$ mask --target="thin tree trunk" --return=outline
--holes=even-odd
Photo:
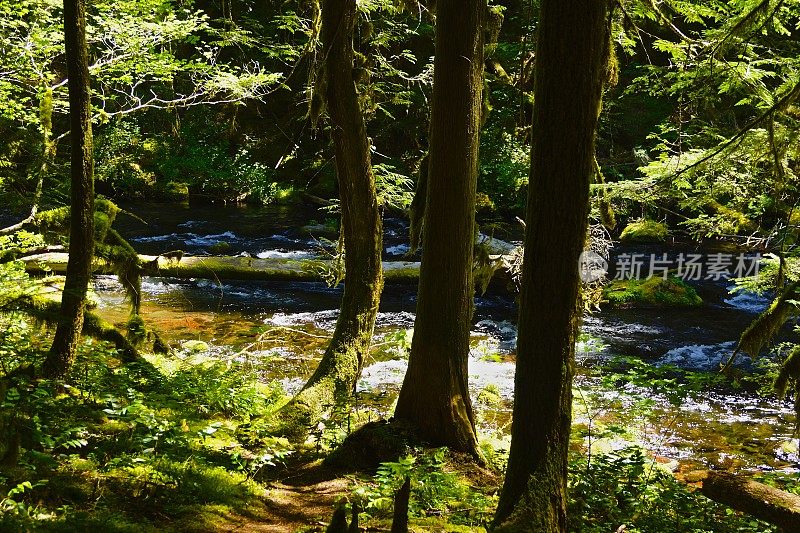
[[[416,428],[418,437],[434,445],[445,445],[457,450],[477,454],[474,416],[468,389],[468,359],[474,292],[472,269],[475,228],[475,201],[482,102],[483,74],[483,21],[486,10],[485,0],[438,0],[436,8],[436,43],[427,194],[424,218],[423,251],[414,334],[408,368],[398,400],[395,417],[409,422]]]
[[[87,289],[91,276],[94,241],[94,229],[93,216],[94,196],[90,85],[86,36],[85,0],[64,0],[64,28],[69,92],[71,140],[71,205],[69,258],[61,307],[62,316],[56,330],[54,340],[43,368],[45,376],[53,378],[65,375],[73,363],[83,323]]]
[[[322,88],[332,128],[340,197],[346,278],[340,314],[332,339],[316,370],[302,391],[283,409],[278,418],[284,434],[297,437],[307,434],[307,426],[315,424],[324,413],[336,404],[346,401],[353,392],[371,342],[383,284],[381,256],[382,248],[382,223],[371,164],[370,145],[352,74],[353,64],[353,37],[357,13],[356,0],[323,0],[321,37],[325,61]]]
[[[572,385],[575,339],[580,318],[578,302],[579,287],[578,264],[586,235],[589,200],[589,185],[594,172],[594,141],[603,85],[606,43],[608,39],[608,2],[604,0],[542,0],[536,58],[532,149],[520,310],[512,436],[508,467],[495,520],[501,531],[566,532],[567,453],[571,424]]]

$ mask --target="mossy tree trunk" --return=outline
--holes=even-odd
[[[87,290],[91,276],[94,245],[94,192],[90,86],[86,37],[85,0],[64,0],[64,27],[70,108],[71,180],[71,208],[69,246],[69,258],[62,300],[60,321],[57,326],[53,343],[43,367],[44,374],[48,377],[61,377],[67,372],[73,363],[83,324]]]
[[[574,346],[580,316],[578,302],[579,288],[578,265],[587,230],[589,187],[594,171],[594,141],[603,85],[605,52],[609,29],[608,0],[541,0],[535,78],[531,168],[521,294],[512,436],[508,467],[495,520],[499,531],[566,532],[567,452],[570,435]]]
[[[444,445],[456,450],[477,454],[474,417],[468,390],[468,359],[474,292],[472,269],[475,228],[475,200],[477,176],[479,136],[482,108],[483,68],[483,21],[486,11],[485,0],[438,0],[436,7],[436,36],[427,197],[424,215],[423,250],[414,333],[408,368],[398,400],[395,417],[415,425],[419,437],[434,445]]]
[[[346,278],[340,313],[333,336],[318,367],[301,392],[283,409],[278,418],[284,434],[296,437],[304,436],[308,426],[316,423],[325,412],[337,403],[345,402],[353,392],[371,342],[383,284],[382,257],[382,222],[371,163],[370,146],[353,76],[353,38],[357,14],[356,0],[323,0],[321,38],[325,58],[323,80],[318,86],[323,91],[334,143],[341,209],[341,229],[344,241]]]

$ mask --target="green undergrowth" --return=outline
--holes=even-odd
[[[264,470],[278,465],[293,451],[285,440],[275,438],[251,449],[244,448],[234,436],[236,426],[255,416],[268,416],[284,399],[280,387],[261,383],[254,368],[246,364],[212,361],[193,356],[184,359],[148,357],[159,372],[143,372],[136,364],[120,365],[115,351],[105,344],[88,341],[83,344],[75,366],[63,384],[20,377],[3,379],[0,454],[4,461],[0,471],[0,531],[211,531],[232,515],[257,515],[266,489],[256,481]],[[35,363],[43,356],[36,329],[18,324],[17,328],[6,328],[0,337],[0,356],[6,371],[22,362]],[[8,454],[15,442],[20,443],[17,453]]]
[[[636,279],[616,280],[603,289],[603,298],[609,305],[617,307],[632,306],[681,307],[694,307],[702,305],[703,301],[695,289],[679,278],[672,276],[666,278],[654,277],[643,280]]]
[[[623,531],[637,533],[673,531],[677,532],[760,533],[775,531],[769,525],[731,510],[707,499],[693,488],[677,480],[670,471],[646,455],[640,447],[633,446],[596,455],[574,454],[570,461],[569,485],[568,530],[577,533],[596,533],[612,531]]]
[[[573,423],[569,462],[569,532],[592,533],[623,530],[640,533],[661,531],[733,533],[776,531],[769,525],[707,499],[689,482],[691,470],[708,468],[708,462],[699,455],[680,462],[669,457],[654,455],[647,450],[665,434],[672,434],[677,413],[690,402],[704,401],[710,391],[724,392],[742,386],[737,379],[715,372],[689,371],[670,365],[656,366],[636,357],[617,357],[598,366],[581,369],[577,381],[573,406]],[[795,493],[800,492],[795,475],[775,471],[771,473],[749,474],[758,480]],[[728,429],[725,423],[708,422],[702,430],[726,436]],[[741,450],[732,444],[723,455],[734,458]]]
[[[411,481],[411,492],[409,500],[409,524],[414,531],[470,532],[481,531],[490,523],[496,506],[501,472],[475,466],[471,459],[461,457],[450,452],[445,448],[434,449],[416,449],[396,461],[382,463],[373,477],[367,482],[354,480],[355,488],[350,496],[350,504],[358,506],[362,513],[360,522],[368,527],[388,527],[391,522],[394,504],[394,495],[408,477]]]

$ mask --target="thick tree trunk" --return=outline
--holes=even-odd
[[[94,202],[93,163],[90,86],[86,37],[85,0],[64,0],[64,27],[70,109],[71,173],[71,204],[69,260],[61,308],[61,320],[57,326],[53,343],[43,367],[44,374],[48,377],[61,377],[68,371],[73,362],[83,323],[87,289],[91,277],[94,242],[93,206]]]
[[[570,436],[574,345],[579,319],[578,294],[579,290],[578,263],[586,236],[590,182],[594,172],[594,140],[601,99],[604,70],[604,51],[608,37],[608,2],[604,0],[542,0],[536,61],[531,169],[523,267],[511,446],[506,476],[495,521],[503,531],[566,532],[566,502],[567,450]]]
[[[436,8],[436,39],[427,196],[424,218],[423,251],[414,334],[408,368],[398,400],[395,417],[411,423],[416,429],[420,438],[434,445],[445,445],[457,450],[477,454],[474,417],[468,390],[468,356],[474,292],[472,269],[475,228],[475,201],[482,102],[483,74],[483,20],[486,10],[485,0],[438,0]]]
[[[339,318],[331,341],[318,367],[303,389],[282,411],[279,417],[285,435],[295,437],[306,436],[308,426],[316,423],[322,415],[336,404],[347,400],[353,392],[371,341],[383,284],[382,261],[382,222],[371,164],[370,147],[353,77],[353,37],[357,13],[356,0],[324,0],[322,8],[322,42],[325,60],[322,87],[334,142],[342,218],[346,279]]]

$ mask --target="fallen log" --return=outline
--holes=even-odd
[[[230,256],[184,256],[178,260],[157,256],[139,255],[144,268],[143,274],[147,276],[220,280],[259,281],[323,281],[333,266],[331,261],[322,259],[311,259],[261,258]],[[22,258],[28,272],[34,274],[54,273],[59,274],[65,273],[69,254],[52,252],[33,255]],[[420,263],[408,261],[385,261],[383,265],[385,281],[389,283],[417,283],[419,276]],[[113,265],[101,259],[95,259],[94,270],[96,274],[114,274]],[[498,269],[497,276],[501,278],[502,274]]]
[[[712,500],[771,524],[780,528],[783,533],[800,533],[800,496],[776,488],[732,473],[719,471],[704,471],[696,473],[694,478],[702,481],[701,493]]]
[[[498,256],[511,254],[517,247],[517,246],[508,242],[481,233],[477,233],[475,242],[476,246],[482,246],[486,248],[489,254]]]
[[[179,260],[157,256],[139,255],[146,276],[184,278],[195,278],[219,280],[270,281],[322,281],[325,273],[331,270],[332,264],[331,260],[317,259],[258,258],[234,256],[184,256]],[[42,253],[22,258],[27,271],[34,274],[50,273],[61,274],[66,272],[68,253]],[[389,282],[416,282],[419,275],[419,263],[403,261],[384,262],[385,279]],[[95,259],[94,270],[96,274],[114,274],[113,265],[101,259]]]

